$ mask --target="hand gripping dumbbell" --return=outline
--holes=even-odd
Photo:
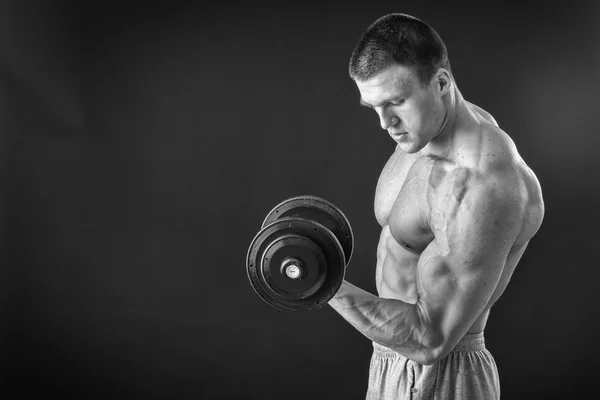
[[[246,264],[248,277],[254,290],[265,302],[278,309],[286,311],[311,311],[324,306],[338,291],[344,278],[346,266],[350,260],[353,251],[354,239],[349,221],[339,209],[329,202],[315,196],[298,196],[286,200],[277,205],[267,216],[262,224],[262,228],[254,238],[248,250]]]

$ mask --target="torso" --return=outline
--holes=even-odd
[[[495,125],[495,121],[484,111],[469,104],[469,109],[476,123],[472,126],[478,131],[462,135],[457,134],[453,144],[454,156],[444,159],[405,153],[398,149],[392,155],[385,166],[378,181],[375,199],[375,215],[382,229],[377,251],[376,284],[379,297],[396,299],[415,304],[418,294],[415,282],[420,254],[435,238],[430,227],[432,212],[431,205],[440,194],[440,189],[446,180],[470,173],[486,174],[486,158],[491,152],[502,153],[524,192],[523,198],[526,203],[526,209],[520,230],[507,257],[500,280],[487,306],[471,327],[469,333],[481,332],[485,327],[490,308],[503,292],[530,239],[540,226],[544,211],[540,186],[534,174],[519,156],[511,139]]]

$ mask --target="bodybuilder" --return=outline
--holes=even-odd
[[[378,297],[344,281],[339,291],[329,303],[342,317],[373,342],[374,351],[371,361],[367,399],[429,398],[458,399],[496,399],[500,397],[499,375],[492,355],[485,347],[483,334],[491,307],[500,298],[529,242],[540,227],[544,213],[542,194],[537,178],[518,153],[514,143],[488,112],[464,99],[453,77],[445,45],[435,30],[422,20],[403,14],[389,14],[375,21],[361,37],[352,54],[348,70],[360,93],[360,103],[376,112],[381,126],[397,145],[383,170],[376,188],[374,211],[382,230],[377,250],[376,279]]]

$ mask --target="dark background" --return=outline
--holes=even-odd
[[[473,2],[364,2],[360,5],[326,3],[284,5],[220,3],[217,7],[172,0],[160,6],[120,3],[12,0],[0,2],[0,204],[1,230],[0,309],[2,389],[5,398],[24,398],[30,394],[82,399],[133,398],[362,399],[366,391],[371,343],[328,307],[306,314],[280,312],[263,303],[250,287],[245,270],[246,251],[267,212],[281,200],[301,193],[320,196],[341,207],[352,223],[357,246],[346,276],[350,282],[374,292],[375,251],[379,230],[372,212],[376,178],[395,145],[379,127],[376,114],[358,106],[358,92],[347,74],[347,62],[355,42],[370,23],[388,12],[406,12],[428,21],[446,41],[456,80],[465,98],[492,112],[541,181],[547,210],[543,226],[529,246],[504,295],[492,311],[485,337],[499,367],[503,399],[576,398],[598,381],[598,329],[599,171],[600,7],[594,1],[531,5]]]

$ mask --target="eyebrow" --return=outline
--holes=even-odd
[[[359,104],[364,107],[366,107],[372,109],[374,108],[390,102],[397,101],[403,97],[400,96],[395,96],[381,102],[380,104],[376,105],[372,105],[366,102],[361,98],[360,99]]]

